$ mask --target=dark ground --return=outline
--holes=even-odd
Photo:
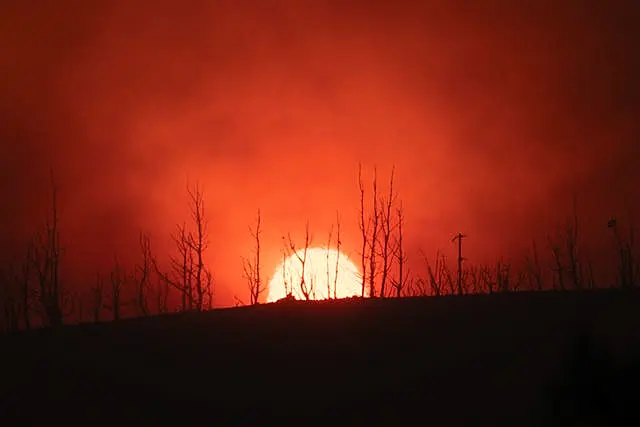
[[[640,292],[619,291],[550,292],[450,297],[279,304],[128,320],[116,323],[91,324],[5,336],[0,341],[2,368],[0,410],[8,425],[31,425],[41,422],[83,424],[131,424],[137,421],[170,423],[243,424],[252,419],[271,425],[275,418],[290,418],[300,425],[316,424],[324,417],[333,424],[365,424],[386,424],[395,416],[393,425],[477,426],[580,425],[639,425]]]

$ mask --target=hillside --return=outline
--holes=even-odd
[[[69,326],[56,330],[39,330],[3,337],[0,342],[3,364],[2,388],[4,412],[24,423],[44,419],[100,420],[110,416],[123,419],[178,416],[210,419],[282,416],[294,416],[303,411],[314,416],[354,416],[361,423],[387,416],[411,417],[425,425],[554,425],[573,425],[579,416],[597,417],[601,408],[608,418],[604,426],[630,418],[637,401],[628,387],[637,385],[640,350],[640,292],[605,290],[578,293],[547,292],[378,300],[275,304],[128,320],[115,323]]]

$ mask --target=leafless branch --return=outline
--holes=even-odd
[[[368,223],[365,219],[365,191],[362,176],[362,165],[358,164],[358,177],[360,197],[359,227],[362,239],[361,260],[362,275],[361,296],[365,297],[367,274],[367,266],[366,262],[367,258],[368,236]]]
[[[62,250],[60,244],[57,186],[52,171],[51,174],[51,201],[49,214],[43,231],[36,233],[30,253],[31,257],[31,267],[35,273],[38,285],[38,301],[43,312],[47,323],[52,326],[62,325],[65,315],[70,314],[72,301],[67,293],[63,289],[59,274]],[[66,307],[69,311],[65,312]]]
[[[404,210],[401,202],[398,208],[396,208],[396,212],[397,220],[396,218],[397,231],[394,244],[395,247],[394,254],[398,268],[398,278],[392,281],[392,285],[398,298],[402,296],[403,291],[411,281],[409,272],[406,266],[407,262],[407,257],[403,241],[404,237],[403,233],[404,219]]]
[[[376,297],[376,285],[375,281],[377,272],[378,262],[376,249],[378,244],[379,237],[378,234],[380,230],[380,210],[378,203],[377,178],[377,170],[374,166],[374,173],[372,189],[372,198],[373,204],[369,222],[371,224],[369,244],[369,295],[372,299]]]
[[[380,297],[383,298],[386,296],[386,286],[393,260],[393,251],[391,238],[396,226],[393,220],[393,215],[392,208],[395,200],[394,189],[394,178],[395,168],[392,168],[389,186],[389,193],[386,199],[381,197],[380,202],[381,207],[380,212],[380,226],[381,238],[379,242],[382,267],[380,285]],[[376,220],[374,218],[374,225]]]
[[[96,281],[94,286],[91,290],[92,297],[93,301],[92,310],[92,317],[94,322],[99,322],[102,309],[104,305],[104,282],[99,272],[96,276]]]
[[[335,270],[333,288],[333,297],[337,299],[337,290],[338,280],[341,252],[341,221],[340,214],[336,211],[336,250],[337,252],[335,266]]]
[[[308,252],[312,239],[309,229],[309,222],[307,221],[305,229],[305,235],[304,244],[302,249],[297,249],[295,244],[289,233],[288,240],[289,248],[300,263],[301,267],[301,274],[299,286],[302,295],[306,300],[310,300],[315,292],[314,285],[315,287],[315,282],[311,280],[308,284],[305,279],[308,257]]]
[[[532,245],[531,252],[531,256],[527,256],[525,260],[525,264],[527,268],[529,281],[529,285],[530,289],[535,290],[541,291],[543,288],[542,273],[542,269],[540,263],[537,245],[535,240],[533,240]]]
[[[243,269],[244,275],[248,283],[250,294],[250,305],[258,304],[261,295],[264,291],[261,275],[260,266],[261,242],[260,244],[261,226],[261,215],[258,209],[255,229],[249,228],[249,231],[255,243],[254,251],[250,259],[243,258]]]
[[[327,299],[331,299],[331,283],[330,270],[331,272],[330,260],[331,248],[333,231],[334,225],[332,224],[329,231],[328,235],[328,239],[326,249],[326,279],[327,295]]]
[[[125,274],[120,265],[117,255],[114,258],[114,266],[109,274],[110,284],[110,305],[104,307],[112,312],[112,318],[115,322],[121,318],[122,310],[122,293],[126,279]]]
[[[151,249],[151,245],[150,236],[145,233],[140,233],[139,237],[139,241],[142,257],[141,263],[137,265],[135,274],[137,275],[135,282],[136,284],[136,296],[135,305],[140,315],[145,316],[149,315],[148,301],[151,285],[151,271],[153,264],[153,257]]]

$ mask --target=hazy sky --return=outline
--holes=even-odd
[[[342,213],[345,250],[357,252],[358,161],[369,177],[375,164],[383,180],[395,164],[398,190],[406,208],[409,251],[454,251],[450,239],[458,230],[469,234],[466,257],[479,263],[501,255],[517,259],[533,237],[543,238],[570,208],[575,193],[593,249],[611,250],[607,218],[638,213],[640,141],[640,56],[633,41],[639,38],[640,13],[632,1],[319,1],[63,1],[4,0],[0,8],[0,182],[2,241],[10,249],[44,218],[49,170],[53,168],[59,184],[63,234],[69,271],[82,276],[108,266],[115,252],[126,258],[135,253],[139,230],[151,231],[159,256],[164,257],[173,227],[186,216],[186,180],[203,184],[211,226],[211,263],[220,284],[219,303],[232,304],[234,293],[246,299],[239,258],[248,254],[251,242],[247,229],[259,207],[263,211],[265,272],[271,273],[279,256],[282,234],[300,236],[308,219],[316,241],[322,245],[337,209]]]

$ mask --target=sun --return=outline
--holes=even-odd
[[[268,291],[267,302],[273,302],[286,297],[289,292],[297,299],[302,300],[309,299],[318,300],[330,298],[343,298],[362,295],[362,281],[360,272],[353,262],[345,254],[333,249],[315,247],[306,249],[306,260],[304,264],[304,282],[302,278],[303,264],[301,260],[305,258],[305,250],[299,250],[285,259],[276,269],[273,276],[268,285]]]

